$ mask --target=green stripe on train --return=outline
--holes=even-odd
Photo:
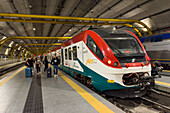
[[[114,82],[115,83],[108,83],[107,80],[109,80],[105,78],[99,74],[92,70],[86,66],[78,59],[79,64],[80,64],[84,71],[82,72],[75,69],[70,68],[62,65],[61,64],[60,69],[64,70],[64,71],[72,76],[74,76],[74,72],[78,73],[87,77],[91,78],[93,86],[98,90],[102,92],[102,91],[106,90],[117,89],[122,89],[129,88],[124,86],[123,86],[118,83]],[[135,85],[134,87],[136,87]]]

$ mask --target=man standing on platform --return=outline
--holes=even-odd
[[[26,64],[27,62],[27,66],[31,68],[33,73],[34,67],[35,62],[33,58],[34,57],[29,57],[31,58],[27,59]]]
[[[54,56],[51,61],[51,63],[53,66],[54,77],[57,77],[58,75],[57,76],[58,72],[58,65],[60,64],[60,60],[56,57],[56,54],[54,54]]]

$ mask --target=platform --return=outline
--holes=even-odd
[[[155,88],[160,90],[163,91],[170,93],[170,76],[165,75],[161,75],[161,78],[159,78],[155,79],[155,84],[156,82]],[[169,72],[168,71],[168,73],[169,73]]]
[[[59,75],[57,78],[48,78],[46,77],[46,73],[42,72],[41,77],[36,78],[36,76],[28,78],[25,77],[24,67],[22,67],[12,72],[8,73],[5,77],[0,80],[0,113],[38,113],[73,113],[95,113],[99,112],[102,113],[123,113],[123,111],[94,92],[75,80],[60,70]]]
[[[166,76],[170,76],[170,70],[163,70],[161,73],[161,75]]]

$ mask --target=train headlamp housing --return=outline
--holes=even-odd
[[[145,62],[148,64],[151,62],[148,60]]]
[[[114,66],[117,67],[118,66],[118,62],[114,62]]]
[[[106,57],[102,60],[108,65],[111,66],[118,67],[119,63],[118,62]]]

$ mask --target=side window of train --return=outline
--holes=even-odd
[[[68,48],[69,56],[69,60],[72,60],[71,52],[71,48],[72,47]]]
[[[77,60],[77,46],[74,46],[73,49],[73,60]]]
[[[149,42],[147,43],[151,42],[151,40],[149,37],[149,39],[145,39],[144,43],[145,42],[146,43]]]
[[[156,37],[155,40],[155,42],[161,42],[162,41],[162,37]]]
[[[67,60],[68,59],[67,56],[68,56],[67,53],[67,49],[65,49],[65,59]]]
[[[102,60],[103,60],[104,57],[102,53],[97,45],[92,38],[88,35],[87,40],[87,45],[92,52]]]
[[[150,39],[152,43],[153,41],[154,43],[154,37],[153,37]]]

